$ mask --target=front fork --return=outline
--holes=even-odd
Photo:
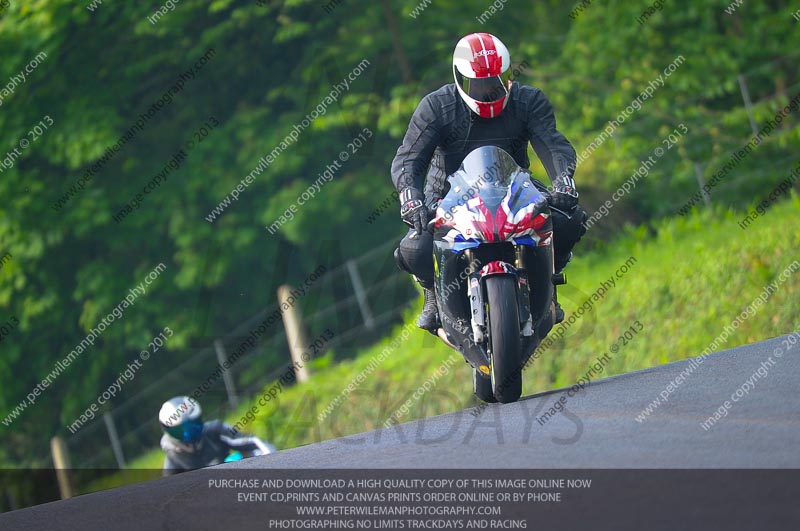
[[[473,249],[466,249],[464,253],[468,263],[468,293],[471,311],[471,325],[473,333],[473,341],[477,344],[483,344],[485,337],[486,320],[484,294],[480,284],[481,277],[480,270],[476,268]]]
[[[469,277],[468,293],[471,311],[471,323],[473,334],[473,339],[476,344],[480,344],[484,342],[486,335],[486,317],[484,292],[482,288],[482,279],[491,274],[495,274],[491,269],[483,268],[479,269],[475,268],[474,253],[472,249],[467,249],[463,252],[468,261]],[[530,293],[524,256],[524,246],[515,245],[515,263],[513,267],[505,268],[514,274],[517,284],[517,300],[521,334],[526,337],[533,335],[533,324],[530,306]]]
[[[530,306],[530,292],[526,265],[524,255],[524,246],[516,245],[515,250],[518,290],[517,290],[519,313],[520,323],[523,336],[527,337],[533,335],[533,327],[532,316]]]

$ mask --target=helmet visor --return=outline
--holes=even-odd
[[[170,427],[165,427],[165,431],[171,436],[185,443],[192,443],[197,442],[202,438],[203,428],[203,422],[201,418],[188,420],[178,425]]]
[[[479,102],[483,102],[488,103],[497,101],[508,95],[508,79],[510,79],[510,69],[499,76],[495,76],[484,78],[468,78],[464,76],[456,69],[456,78],[464,92],[471,98]]]

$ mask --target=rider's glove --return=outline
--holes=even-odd
[[[551,206],[568,213],[572,212],[578,204],[578,199],[579,195],[576,189],[574,180],[570,177],[563,177],[556,182],[550,195],[549,202]]]
[[[403,222],[416,231],[416,236],[421,235],[427,224],[428,220],[428,212],[425,206],[423,193],[414,188],[410,187],[401,191],[399,198],[401,206],[400,214]]]

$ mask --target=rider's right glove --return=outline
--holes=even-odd
[[[400,214],[403,222],[416,231],[416,235],[411,237],[418,237],[426,227],[428,222],[428,212],[424,202],[424,194],[415,188],[409,187],[401,191],[399,196],[401,207]]]

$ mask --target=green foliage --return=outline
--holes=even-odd
[[[746,73],[758,123],[764,123],[798,91],[797,55],[790,45],[800,28],[791,17],[791,2],[745,3],[733,17],[723,13],[727,0],[712,0],[689,6],[668,5],[641,26],[635,20],[650,1],[594,3],[574,21],[568,15],[573,5],[555,1],[509,2],[483,24],[476,20],[491,2],[438,0],[412,19],[417,0],[343,1],[329,14],[317,0],[183,0],[154,25],[147,20],[158,6],[107,1],[90,11],[86,0],[13,1],[0,18],[0,89],[41,51],[47,55],[0,107],[0,156],[14,149],[46,115],[55,122],[0,177],[0,257],[8,251],[14,258],[0,270],[0,320],[17,315],[20,329],[2,345],[0,360],[0,415],[6,416],[158,262],[168,267],[144,297],[9,427],[0,426],[1,460],[10,466],[43,466],[50,438],[77,417],[164,325],[176,330],[165,355],[149,362],[142,377],[130,382],[111,407],[144,390],[149,380],[168,371],[272,302],[278,284],[300,282],[321,263],[332,268],[404,232],[393,210],[369,225],[364,219],[392,192],[388,167],[419,97],[451,80],[451,49],[459,37],[476,29],[497,33],[509,46],[515,63],[529,62],[519,81],[541,87],[555,104],[559,126],[580,152],[679,54],[687,61],[575,174],[588,210],[592,212],[680,122],[691,132],[608,217],[609,225],[640,224],[670,216],[697,189],[693,163],[699,162],[709,177],[751,135],[735,76]],[[744,206],[784,177],[800,134],[795,113],[712,195],[715,204]],[[366,58],[370,62],[348,91],[276,158],[212,225],[204,219],[354,67]],[[375,133],[372,140],[275,236],[265,230],[365,126]],[[193,78],[60,209],[53,206],[209,49],[215,52]],[[220,122],[155,192],[119,224],[112,219],[164,166],[211,116]],[[687,237],[702,255],[720,248],[689,225],[705,217],[659,225],[658,241],[677,246]],[[668,303],[705,325],[732,308],[700,310],[669,290],[640,303],[668,314]],[[430,369],[447,354],[440,346],[430,346],[430,356],[387,364],[386,385]],[[749,238],[745,246],[774,274],[778,241]],[[533,389],[570,378],[571,372],[553,372],[553,365],[535,372]],[[652,354],[649,363],[694,351],[695,339],[669,342],[675,352]],[[728,255],[712,268],[721,276],[742,264]],[[756,321],[750,338],[776,328],[776,324]],[[149,419],[154,411],[130,411],[131,422]],[[627,240],[648,249],[646,231]],[[371,426],[348,421],[342,431],[359,431]],[[469,381],[456,369],[458,386],[463,397]],[[597,348],[611,336],[612,329],[597,333]],[[286,436],[286,445],[309,439],[301,434]],[[318,310],[333,302],[332,294],[317,301]],[[672,257],[663,253],[651,262],[659,266]],[[755,281],[741,281],[742,295]],[[621,357],[614,369],[630,368]]]

